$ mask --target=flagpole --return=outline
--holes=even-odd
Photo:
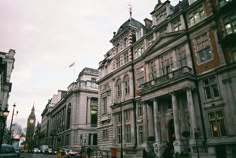
[[[74,64],[73,73],[73,82],[74,82],[75,70],[75,66]]]

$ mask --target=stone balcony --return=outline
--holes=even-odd
[[[194,76],[192,69],[186,66],[185,66],[170,72],[169,73],[162,76],[156,78],[141,85],[141,94],[144,91],[152,89],[158,89],[164,86],[167,86],[171,84],[171,85],[182,80],[190,79],[194,79],[195,78],[195,74]]]

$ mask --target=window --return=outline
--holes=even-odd
[[[139,67],[136,71],[136,76],[138,87],[142,86],[140,85],[144,83],[144,68],[143,67]]]
[[[102,114],[106,114],[107,112],[107,97],[103,97],[102,100],[102,107],[101,108]]]
[[[128,41],[126,37],[123,42],[124,50],[127,46],[127,41]]]
[[[119,99],[122,95],[121,86],[121,80],[119,78],[116,83],[116,94]]]
[[[144,116],[143,115],[143,109],[142,104],[138,104],[138,117]]]
[[[120,66],[120,56],[118,56],[116,60],[116,68],[119,68]]]
[[[124,79],[124,91],[125,95],[128,95],[130,92],[129,79],[128,75],[126,75]]]
[[[118,43],[116,46],[116,53],[119,53],[120,47]]]
[[[176,54],[178,62],[180,66],[180,67],[187,66],[187,62],[186,53],[185,46],[181,46],[177,48],[176,49]]]
[[[119,145],[122,141],[122,137],[120,136],[122,136],[121,131],[122,133],[122,129],[121,126],[118,126],[117,129],[117,133],[118,141]]]
[[[125,140],[127,143],[131,142],[131,125],[125,125]]]
[[[128,52],[125,52],[124,55],[124,63],[127,63],[129,61],[129,57]]]
[[[140,143],[141,145],[144,141],[143,134],[143,126],[139,126],[138,129],[139,145]]]
[[[173,29],[172,27],[173,31],[178,31],[182,29],[181,22],[180,20],[176,20],[175,23],[174,21],[172,25]]]
[[[226,5],[228,3],[232,1],[233,0],[219,0],[219,6],[222,7]]]
[[[134,53],[134,59],[136,59],[141,56],[143,52],[143,48],[141,47],[139,48],[137,48]]]
[[[117,122],[120,123],[122,122],[122,113],[121,112],[117,114]]]
[[[236,47],[234,47],[231,49],[232,55],[232,62],[236,62]]]
[[[204,91],[206,100],[207,99],[212,99],[216,97],[219,97],[219,91],[218,86],[216,81],[216,77],[213,76],[213,77],[208,78],[204,80],[203,81]]]
[[[162,74],[163,75],[168,74],[173,68],[173,60],[172,53],[167,53],[161,56],[160,57],[160,70]]]
[[[210,128],[212,136],[215,137],[225,136],[226,134],[225,126],[224,123],[224,119],[222,111],[215,111],[217,112],[212,112],[208,114],[208,116],[210,124]]]
[[[126,110],[125,112],[124,110],[125,120],[126,121],[130,121],[130,110]]]
[[[108,129],[106,129],[102,131],[103,133],[102,137],[104,141],[105,140],[108,140]]]
[[[205,12],[203,8],[203,6],[202,6],[198,8],[197,9],[190,13],[189,13],[188,17],[189,21],[189,25],[192,26],[196,24],[202,20],[204,17],[205,19]]]
[[[224,21],[224,25],[226,33],[227,34],[236,33],[236,15],[230,15],[232,16],[225,17],[223,21]]]
[[[149,68],[148,66],[149,70],[148,73],[149,71],[149,80],[152,80],[156,78],[157,77],[157,73],[156,62],[155,61],[151,61],[149,64]]]
[[[93,78],[92,76],[91,80],[92,82],[96,82],[96,78]]]
[[[207,33],[205,33],[201,35],[196,38],[195,39],[195,45],[197,54],[198,64],[201,64],[208,61],[212,59],[213,57],[212,53],[210,49],[209,39],[208,38]]]
[[[190,5],[196,1],[198,0],[189,0],[189,5]]]
[[[97,124],[97,110],[96,109],[92,109],[90,113],[91,113],[90,116],[91,122],[91,126],[96,126]]]
[[[151,46],[153,42],[153,36],[149,37],[147,39],[147,47]]]

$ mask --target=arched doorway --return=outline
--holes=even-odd
[[[174,122],[172,118],[170,121],[169,119],[168,126],[168,135],[169,141],[172,145],[175,140],[175,135]]]

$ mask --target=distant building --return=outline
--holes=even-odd
[[[155,154],[159,158],[165,153],[185,154],[189,152],[192,157],[223,157],[227,158],[236,156],[235,136],[236,130],[235,118],[236,88],[236,45],[235,41],[236,23],[235,1],[221,0],[183,0],[173,7],[168,0],[163,3],[159,0],[151,14],[153,20],[145,19],[145,26],[131,17],[118,29],[111,40],[112,47],[105,55],[103,60],[99,64],[99,78],[97,82],[99,87],[98,128],[98,145],[101,151],[110,151],[112,147],[117,150],[117,156],[132,157],[143,157],[143,150],[150,157]]]
[[[54,104],[55,103],[49,111],[49,105],[53,102],[50,100],[42,114],[42,124],[44,124],[45,128],[42,127],[42,132],[45,133],[45,137],[46,143],[53,147],[55,150],[58,146],[77,145],[97,145],[97,118],[98,96],[98,88],[96,82],[98,75],[98,70],[90,68],[84,68],[79,74],[77,80],[69,85],[68,88],[67,93],[63,93],[60,98],[55,100]]]
[[[33,106],[30,114],[27,121],[27,125],[26,138],[26,146],[25,148],[29,150],[33,150],[32,149],[34,146],[33,135],[34,137],[35,127],[36,121],[35,110],[34,106]]]
[[[58,89],[58,93],[54,95],[53,96],[52,98],[48,100],[48,102],[43,111],[41,115],[42,119],[41,120],[40,133],[39,144],[42,145],[49,145],[49,147],[52,147],[53,140],[51,136],[53,135],[52,131],[50,129],[52,125],[50,124],[51,118],[50,112],[54,107],[67,93],[67,91],[59,90]]]

